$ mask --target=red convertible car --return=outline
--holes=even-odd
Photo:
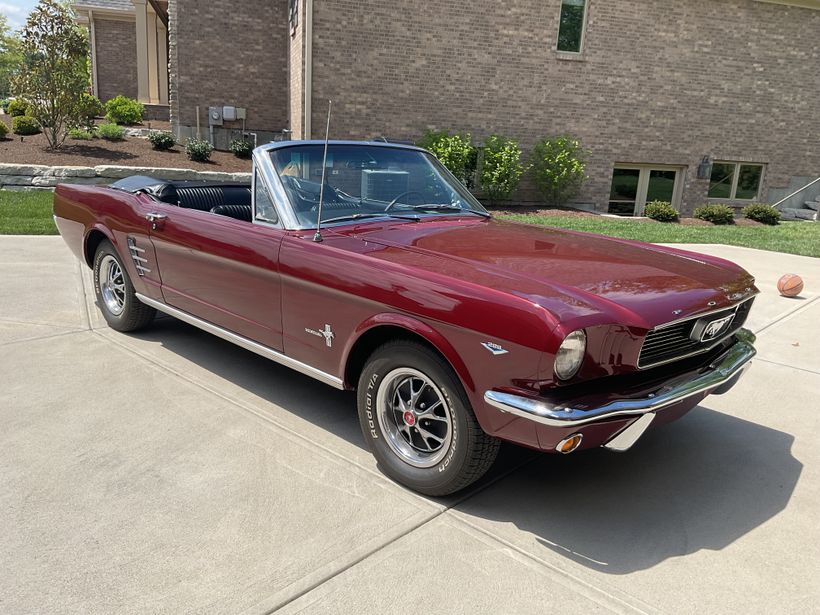
[[[439,495],[455,492],[479,478],[492,464],[502,440],[545,451],[566,454],[598,446],[621,452],[631,447],[647,429],[679,418],[707,395],[724,393],[736,383],[754,355],[754,336],[742,327],[757,293],[752,276],[729,261],[680,250],[583,233],[497,221],[430,153],[416,147],[374,142],[329,142],[294,141],[264,145],[253,152],[253,176],[251,185],[178,182],[136,176],[105,187],[58,185],[53,211],[60,232],[75,255],[93,269],[98,306],[111,328],[130,332],[149,325],[157,309],[339,389],[357,389],[359,417],[364,436],[385,474],[421,493]]]

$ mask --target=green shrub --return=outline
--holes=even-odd
[[[149,133],[148,138],[154,149],[163,151],[171,149],[176,144],[176,140],[172,131],[157,131]]]
[[[6,111],[10,116],[15,117],[23,116],[27,114],[28,107],[28,103],[23,100],[19,99],[15,99],[10,101],[7,107]]]
[[[451,135],[445,131],[428,131],[417,144],[428,150],[458,179],[468,187],[473,187],[477,160],[477,150],[471,143],[470,135]]]
[[[694,217],[710,222],[716,225],[722,225],[733,224],[734,218],[733,209],[725,205],[717,204],[706,204],[694,210]]]
[[[2,109],[4,113],[8,114],[9,105],[10,105],[13,100],[14,99],[7,98],[3,98],[5,99],[0,100],[0,109]]]
[[[41,132],[40,126],[36,119],[32,117],[24,115],[20,115],[13,118],[13,123],[12,125],[14,133],[20,135],[35,135]]]
[[[487,140],[483,152],[483,160],[479,175],[480,184],[491,203],[506,199],[514,192],[518,185],[524,169],[521,159],[522,153],[517,141],[496,135],[491,135]]]
[[[533,149],[532,158],[532,175],[536,186],[544,198],[546,203],[553,206],[561,206],[577,195],[587,178],[585,173],[586,165],[586,154],[579,141],[568,136],[557,136],[539,141]]]
[[[125,139],[125,129],[114,123],[106,123],[98,126],[97,130],[100,137],[110,141],[117,141]]]
[[[7,134],[8,134],[8,128],[6,124],[6,123],[1,120],[0,121],[0,140],[1,140],[5,139]]]
[[[654,201],[647,204],[644,209],[645,216],[660,222],[677,222],[679,217],[677,210],[669,202],[663,201]]]
[[[253,145],[251,142],[244,139],[235,139],[230,142],[229,149],[237,158],[249,158],[253,150]]]
[[[194,138],[190,138],[186,143],[185,148],[186,154],[189,160],[200,162],[207,162],[210,158],[213,148],[213,147],[208,141]]]
[[[69,138],[77,140],[91,140],[94,136],[94,132],[81,128],[73,128],[68,131]]]
[[[105,102],[105,108],[107,112],[106,117],[112,123],[129,125],[139,123],[143,120],[144,105],[135,99],[131,99],[122,95],[119,95]]]
[[[780,211],[772,205],[760,203],[753,203],[743,208],[742,213],[746,218],[770,225],[776,225],[780,222],[781,215]]]
[[[77,114],[78,128],[83,128],[85,131],[93,133],[96,128],[95,123],[96,118],[102,116],[105,112],[105,107],[98,98],[90,94],[84,92],[81,96],[78,105]]]

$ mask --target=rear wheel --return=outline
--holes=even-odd
[[[106,321],[113,329],[124,332],[135,331],[149,325],[156,313],[154,309],[140,302],[137,298],[134,288],[119,256],[113,246],[107,239],[99,244],[94,261],[94,286],[98,305]]]
[[[384,472],[393,479],[421,493],[438,496],[450,494],[466,487],[479,478],[490,468],[497,454],[499,443],[484,432],[478,424],[461,384],[450,366],[437,354],[421,344],[401,341],[386,344],[375,351],[366,364],[359,380],[358,403],[361,427],[373,453]]]

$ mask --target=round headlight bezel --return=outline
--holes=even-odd
[[[564,381],[571,379],[577,374],[581,367],[586,353],[586,348],[587,338],[584,329],[579,329],[570,333],[565,337],[556,353],[554,363],[554,372],[557,378]]]

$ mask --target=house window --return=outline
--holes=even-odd
[[[560,18],[557,48],[557,51],[578,53],[581,51],[583,38],[585,18],[586,0],[562,0]]]
[[[608,213],[612,214],[630,216],[643,216],[645,204],[654,201],[663,201],[671,203],[677,210],[681,197],[683,168],[665,165],[638,165],[626,164],[616,166],[613,171],[610,195],[608,206]]]
[[[763,171],[763,166],[759,164],[748,164],[732,162],[715,162],[712,167],[708,196],[710,198],[737,200],[752,200],[758,197]]]

